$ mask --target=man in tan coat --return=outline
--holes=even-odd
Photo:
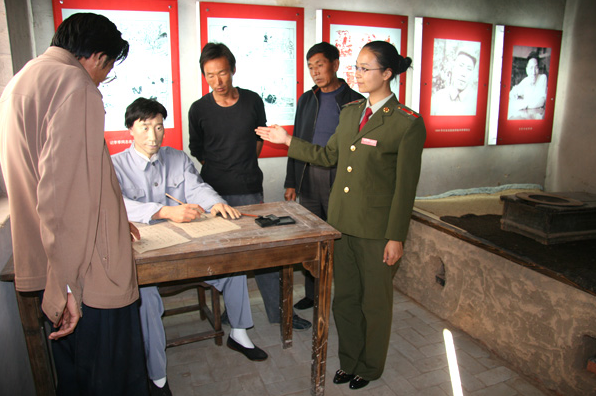
[[[28,63],[8,84],[0,100],[0,157],[9,199],[13,244],[16,288],[20,291],[43,291],[42,310],[55,327],[50,337],[58,379],[57,394],[88,395],[94,394],[139,395],[148,393],[138,311],[138,290],[131,246],[131,234],[120,189],[103,136],[105,115],[101,94],[97,87],[107,76],[116,61],[124,60],[128,53],[128,45],[114,24],[104,17],[96,14],[73,14],[59,26],[49,49],[42,55]]]

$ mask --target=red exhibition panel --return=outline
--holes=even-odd
[[[52,0],[55,28],[62,22],[62,10],[79,10],[99,13],[115,11],[164,12],[169,14],[169,34],[171,57],[171,89],[174,114],[168,114],[168,119],[173,119],[173,127],[165,129],[163,145],[173,147],[177,149],[182,149],[182,135],[180,89],[179,52],[178,17],[177,0],[96,0],[92,1],[84,0]],[[105,137],[110,153],[114,154],[124,150],[130,146],[132,139],[128,130],[119,128],[115,130],[105,130]],[[142,92],[137,92],[133,90],[129,105],[136,97],[143,96]],[[109,98],[104,98],[104,104],[109,112]],[[124,117],[122,117],[121,127],[124,128]],[[118,84],[118,79],[110,84]],[[124,113],[125,107],[118,110]],[[122,65],[126,65],[127,58]],[[138,70],[142,74],[145,70]]]
[[[551,141],[557,80],[562,32],[553,30],[505,26],[503,49],[503,59],[497,140],[497,145],[539,143],[547,143]],[[531,52],[538,56],[537,73],[537,80],[543,79],[546,83],[546,95],[541,105],[537,104],[521,109],[516,110],[513,95],[517,84],[523,85],[527,72],[523,69],[528,65]],[[538,89],[536,82],[533,89]],[[522,75],[516,79],[516,74]]]
[[[383,14],[329,10],[322,10],[322,33],[323,41],[329,42],[335,45],[339,48],[341,54],[344,50],[353,51],[354,58],[365,43],[366,42],[381,40],[391,42],[387,37],[374,33],[377,28],[399,29],[401,33],[399,43],[399,54],[404,57],[407,57],[408,16]],[[341,42],[335,42],[335,40],[331,40],[331,25],[345,25],[352,26],[356,28],[365,28],[368,34],[366,38],[361,42],[354,43],[350,37],[344,37]],[[405,103],[406,73],[400,74],[398,99],[401,103]],[[350,84],[354,90],[358,91],[357,87]]]
[[[426,148],[439,147],[477,146],[484,144],[486,124],[492,29],[491,24],[430,18],[423,18],[422,55],[420,98],[420,113],[424,118],[427,131]],[[467,62],[469,68],[465,83],[456,71],[455,71],[460,58]],[[464,86],[462,92],[466,92],[465,101],[451,93],[450,89],[457,93],[457,84]]]
[[[286,21],[294,21],[296,24],[296,41],[295,45],[296,55],[295,77],[296,87],[296,103],[303,90],[304,56],[304,9],[297,7],[287,7],[252,5],[246,4],[200,2],[200,26],[201,48],[210,41],[208,27],[208,18],[250,19],[255,20]],[[260,156],[261,158],[272,157],[282,157],[287,156],[287,146],[273,144],[265,141]],[[268,77],[267,66],[261,59],[255,59],[254,62],[262,64],[261,70],[263,75],[253,77],[266,79]],[[209,87],[203,75],[202,80],[202,94],[205,95],[209,93]],[[293,132],[293,125],[282,125],[291,135]]]

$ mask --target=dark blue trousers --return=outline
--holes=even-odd
[[[82,305],[82,316],[72,334],[55,341],[50,342],[58,379],[57,395],[110,395],[143,396],[148,395],[148,382],[139,316],[138,301],[130,305],[116,309],[98,309]]]
[[[326,222],[327,220],[329,196],[331,188],[333,184],[335,173],[335,168],[327,168],[316,166],[309,164],[307,168],[308,176],[305,180],[299,195],[299,200],[300,204]],[[305,296],[314,301],[314,278],[309,271],[305,271]]]

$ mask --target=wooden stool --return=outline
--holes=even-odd
[[[215,344],[221,347],[224,333],[221,322],[220,298],[220,292],[214,287],[204,282],[192,282],[161,286],[158,289],[161,296],[168,296],[175,295],[190,289],[196,288],[198,297],[198,304],[165,310],[163,317],[199,310],[201,320],[208,319],[213,329],[212,330],[171,339],[166,341],[166,347],[172,347],[213,338],[215,339]],[[211,302],[212,308],[210,310],[206,303],[205,291],[211,289]]]

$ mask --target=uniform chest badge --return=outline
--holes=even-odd
[[[387,107],[384,107],[383,110],[384,113],[387,113],[391,110]]]
[[[376,146],[377,144],[377,140],[370,139],[366,138],[362,138],[361,141],[361,142],[363,145]]]

